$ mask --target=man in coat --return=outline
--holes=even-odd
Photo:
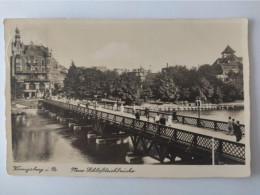
[[[162,117],[160,119],[160,124],[165,125],[166,125],[166,119],[163,114]]]
[[[236,141],[239,142],[242,138],[242,133],[241,128],[238,120],[234,126],[234,133],[236,137]]]

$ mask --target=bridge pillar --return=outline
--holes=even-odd
[[[72,122],[68,123],[69,130],[70,129],[74,129],[74,127],[75,123]]]
[[[138,164],[142,163],[142,159],[140,155],[134,152],[127,152],[126,156],[125,157],[125,161],[130,164]]]
[[[51,119],[56,119],[57,116],[56,113],[51,113],[50,116]]]
[[[88,131],[87,138],[90,139],[96,139],[97,136],[95,132],[91,131],[89,133]]]
[[[116,134],[116,135],[101,136],[97,136],[96,140],[96,144],[121,144],[126,143],[129,141],[125,139],[127,138],[125,134],[120,135]]]
[[[73,120],[72,118],[62,118],[61,116],[60,121],[61,122],[59,123],[64,124],[74,121]]]
[[[56,119],[56,121],[60,121],[60,116],[57,116]]]
[[[81,126],[79,125],[74,124],[74,128],[73,126],[74,131],[78,131],[81,130]]]

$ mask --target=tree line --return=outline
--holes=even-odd
[[[108,98],[114,100],[122,100],[129,104],[135,103],[140,104],[145,101],[154,101],[159,100],[165,102],[172,102],[183,101],[194,102],[199,96],[203,101],[212,103],[231,102],[237,100],[243,100],[243,73],[242,66],[239,67],[239,73],[229,72],[224,81],[216,76],[222,74],[222,69],[220,65],[203,65],[198,68],[187,69],[186,66],[172,66],[158,73],[151,73],[147,75],[144,81],[141,81],[141,78],[130,72],[125,72],[119,75],[116,71],[110,70],[103,72],[94,68],[90,68],[78,67],[72,62],[64,81],[63,93],[70,98],[76,98],[80,99],[91,98],[95,96]]]

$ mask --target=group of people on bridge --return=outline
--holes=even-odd
[[[239,142],[242,138],[242,133],[240,125],[240,122],[238,121],[235,122],[235,119],[233,119],[230,117],[229,116],[228,125],[228,129],[227,134],[230,135],[235,135],[236,137],[236,141]]]
[[[152,122],[154,122],[162,125],[173,126],[173,123],[178,122],[177,119],[177,115],[175,110],[173,110],[172,114],[166,115],[162,113],[156,113],[156,116],[152,116],[150,112],[149,108],[146,107],[144,110],[144,115],[147,119],[147,121]],[[242,138],[242,132],[240,122],[233,119],[230,116],[228,122],[227,135],[235,135],[236,137],[236,141],[239,142]],[[120,106],[116,103],[115,102],[111,110],[117,111],[121,111],[119,112],[123,113],[126,111],[122,103]],[[141,111],[139,108],[138,111],[134,105],[132,109],[133,114],[137,120],[140,120],[141,115]],[[98,101],[87,101],[85,102],[84,103],[87,108],[92,105],[96,110],[99,106],[97,102]],[[72,103],[80,105],[79,101],[72,99],[74,100],[67,100],[62,102],[71,103]],[[63,100],[58,100],[61,101]]]
[[[157,113],[155,117],[151,117],[149,112],[150,112],[148,108],[145,108],[144,112],[144,116],[146,117],[148,121],[158,123],[158,124],[172,126],[173,123],[177,121],[177,118],[176,111],[173,111],[172,115],[164,116],[166,115]],[[139,111],[137,111],[134,109],[133,108],[133,113],[138,121],[139,119],[140,121],[140,115],[141,115]]]

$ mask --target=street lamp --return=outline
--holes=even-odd
[[[95,101],[95,109],[96,111],[97,103],[97,95],[94,95]]]
[[[106,97],[107,93],[104,93],[105,98],[104,107],[105,109],[106,105]]]
[[[201,99],[202,98],[198,97],[196,99],[197,109],[198,107],[198,113],[197,126],[200,126],[200,109],[201,103]]]

